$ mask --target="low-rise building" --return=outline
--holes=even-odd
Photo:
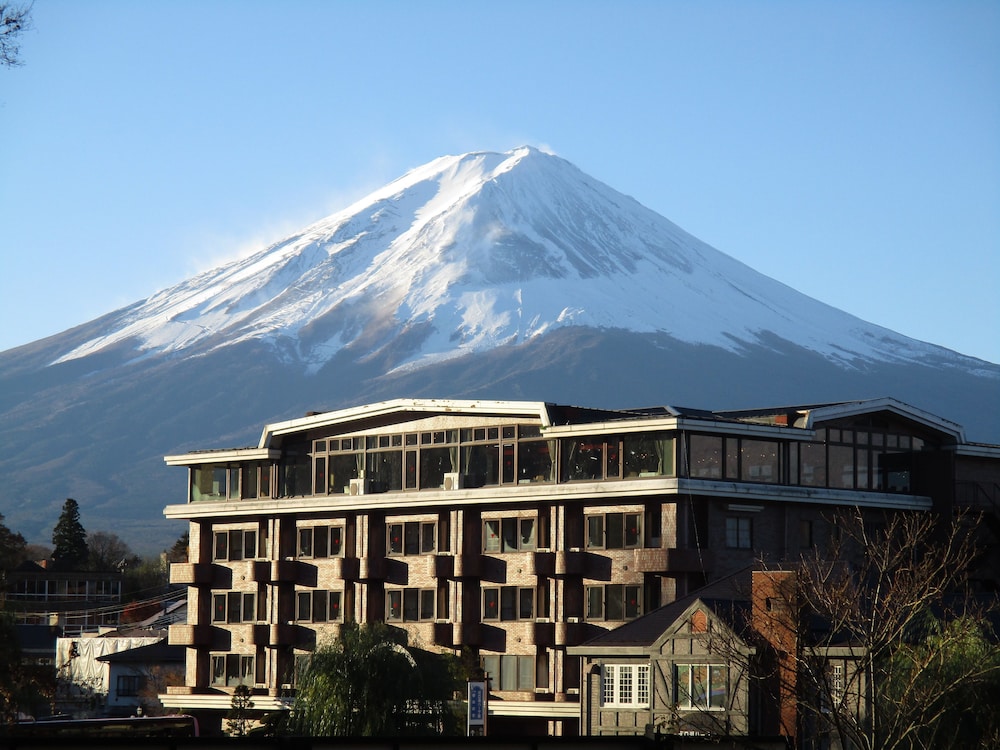
[[[167,506],[165,515],[190,522],[190,562],[171,565],[171,582],[188,586],[188,621],[170,627],[170,643],[186,647],[186,680],[160,697],[168,708],[223,715],[238,684],[252,687],[256,709],[284,709],[294,697],[296,664],[346,622],[384,621],[406,630],[412,642],[426,648],[476,655],[491,679],[490,731],[575,735],[582,731],[580,697],[588,679],[569,650],[747,566],[763,555],[773,560],[792,559],[830,534],[829,513],[844,506],[874,512],[905,510],[950,513],[959,505],[996,503],[1000,447],[968,444],[961,426],[889,398],[879,400],[720,413],[670,407],[627,410],[598,410],[536,402],[399,399],[266,425],[257,446],[167,455],[167,464],[188,469],[185,502]]]

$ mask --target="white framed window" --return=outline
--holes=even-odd
[[[437,594],[436,589],[401,588],[386,590],[386,614],[385,618],[387,622],[395,622],[402,621],[409,622],[435,620],[436,616]]]
[[[432,554],[437,551],[437,526],[435,522],[414,522],[395,522],[387,525],[387,552],[389,556]]]
[[[263,612],[258,609],[258,604],[263,604],[263,598],[258,603],[258,598],[255,593],[247,592],[232,591],[228,592],[213,593],[212,598],[213,604],[212,623],[227,623],[231,624],[256,622],[264,620]]]
[[[725,710],[729,701],[728,666],[716,664],[676,664],[675,669],[675,695],[678,708],[690,710]]]
[[[297,543],[296,556],[300,558],[314,558],[341,557],[344,553],[343,545],[344,539],[344,531],[343,526],[302,526],[297,529]]]
[[[650,698],[650,668],[648,664],[607,664],[602,666],[601,705],[609,707],[640,708],[648,708]]]
[[[585,614],[587,620],[629,620],[640,616],[643,612],[643,586],[636,584],[607,584],[589,586],[585,588],[586,605]]]
[[[235,561],[258,558],[258,535],[256,529],[234,529],[234,530],[214,532],[213,561]]]
[[[298,590],[296,594],[296,621],[317,623],[326,622],[343,622],[342,602],[343,596],[342,591],[312,590]]]

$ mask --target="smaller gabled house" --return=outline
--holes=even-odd
[[[809,697],[815,689],[799,679],[806,667],[798,639],[808,630],[799,619],[794,597],[795,573],[789,570],[771,571],[745,569],[579,646],[570,647],[567,654],[581,657],[581,728],[584,735],[629,735],[658,734],[743,740],[754,747],[813,746],[821,731],[814,716],[822,716],[823,701],[853,699],[836,691],[847,685],[863,686],[858,649],[830,647],[809,651],[811,660],[822,652],[823,668],[833,676],[833,690]],[[807,716],[800,715],[801,700],[815,700],[818,709]],[[811,738],[804,743],[803,728]],[[863,710],[859,701],[851,710]]]

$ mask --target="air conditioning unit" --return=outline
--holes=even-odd
[[[443,490],[455,490],[459,489],[461,485],[460,478],[460,474],[456,472],[444,473],[443,484]]]
[[[365,494],[365,480],[362,478],[358,478],[354,479],[350,479],[348,490],[348,494],[353,496]]]

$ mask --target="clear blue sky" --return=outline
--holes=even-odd
[[[280,238],[436,156],[530,144],[548,148],[743,262],[824,302],[907,335],[1000,363],[1000,3],[993,0],[846,2],[509,1],[499,2],[263,2],[252,0],[34,0],[34,28],[23,36],[21,69],[0,69],[0,351],[64,330]]]

